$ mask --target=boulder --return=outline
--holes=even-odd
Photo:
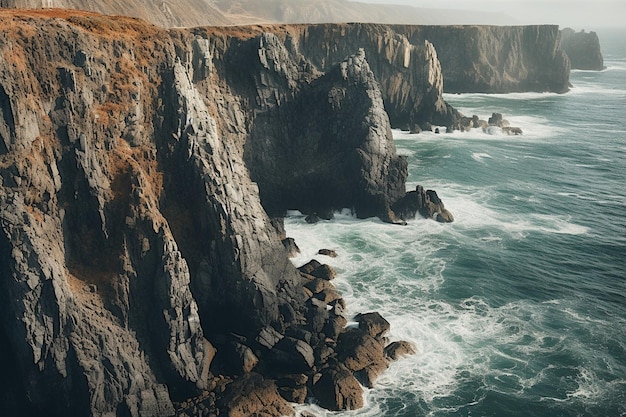
[[[309,274],[317,268],[322,265],[321,263],[314,259],[299,267],[298,270],[302,273]]]
[[[377,312],[359,314],[355,317],[355,321],[359,323],[359,330],[360,330],[375,338],[380,339],[389,331],[390,325],[388,321],[384,318]]]
[[[308,394],[307,384],[309,377],[304,374],[296,374],[292,375],[288,375],[277,380],[277,384],[279,388],[279,393],[288,401],[293,403],[302,404],[305,402]]]
[[[319,278],[314,278],[307,282],[304,286],[308,289],[314,294],[318,294],[325,290],[330,289],[330,290],[334,289],[334,285],[329,281]]]
[[[346,368],[354,372],[357,372],[371,366],[378,368],[388,367],[388,361],[384,354],[384,344],[382,340],[378,340],[370,335],[357,329],[348,329],[339,336],[336,350],[339,361],[346,366]]]
[[[333,258],[335,258],[338,256],[336,251],[329,249],[320,249],[318,252],[318,254],[326,256]]]
[[[328,319],[324,326],[323,331],[326,336],[331,339],[336,340],[344,329],[347,324],[347,319],[342,316],[334,315]]]
[[[446,209],[442,201],[438,196],[436,192],[432,190],[426,190],[419,184],[414,191],[407,192],[405,196],[392,205],[392,209],[397,216],[404,220],[415,219],[416,213],[420,213],[423,217],[432,219],[444,223],[454,222],[452,214]]]
[[[268,380],[255,373],[251,373],[243,376],[229,385],[227,387],[223,397],[216,403],[220,410],[220,415],[231,417],[272,416],[293,415],[293,408],[279,393],[278,389],[274,381]]]
[[[262,347],[269,350],[273,348],[284,336],[270,326],[268,326],[262,329],[261,329],[255,341]]]
[[[414,345],[409,342],[405,341],[394,341],[384,348],[384,355],[391,360],[395,361],[399,359],[404,356],[414,355],[416,352]]]
[[[294,239],[290,237],[286,238],[281,241],[287,252],[289,258],[292,258],[296,256],[300,253],[300,250],[296,243]]]
[[[352,373],[352,372],[338,364],[338,367],[328,367],[323,370],[319,379],[313,387],[313,391],[320,406],[333,411],[338,411],[355,410],[363,407],[363,389]]]
[[[279,341],[270,352],[270,359],[271,363],[275,369],[284,369],[293,372],[309,372],[314,365],[315,361],[313,348],[309,344],[302,340],[290,337],[286,337]]]
[[[488,124],[492,126],[496,126],[501,127],[506,124],[502,114],[500,113],[496,113],[494,112],[490,118],[488,120]]]
[[[324,264],[322,264],[310,272],[310,275],[326,280],[330,281],[336,277],[336,272],[333,268],[328,265]]]
[[[522,129],[518,127],[504,126],[506,127],[502,127],[502,131],[510,135],[522,135]]]

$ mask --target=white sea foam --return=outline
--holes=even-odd
[[[437,252],[447,247],[450,235],[464,233],[453,228],[464,227],[463,221],[476,221],[476,207],[468,211],[467,219],[461,212],[459,223],[444,226],[430,220],[414,220],[406,227],[385,224],[376,219],[359,220],[347,213],[337,214],[334,220],[310,225],[305,223],[301,214],[292,212],[286,223],[288,235],[295,238],[302,252],[294,261],[296,267],[314,257],[337,268],[339,274],[335,282],[347,302],[349,314],[377,310],[391,323],[390,340],[406,340],[414,343],[418,353],[393,364],[377,381],[375,389],[366,392],[367,406],[358,412],[358,416],[374,416],[383,414],[381,409],[387,398],[413,396],[416,400],[432,404],[438,399],[451,396],[466,377],[484,376],[491,389],[496,389],[505,381],[517,391],[537,384],[515,369],[524,367],[535,351],[555,348],[555,344],[543,346],[539,343],[523,343],[524,338],[540,339],[549,336],[538,331],[534,324],[523,318],[536,314],[535,307],[526,303],[513,303],[495,309],[481,297],[470,297],[455,304],[433,297],[444,281],[446,262]],[[315,254],[320,248],[336,249],[339,255],[336,259]],[[309,405],[302,408],[321,416],[335,415]],[[486,208],[486,214],[474,224],[478,227],[494,214]],[[517,346],[515,352],[508,352],[498,346]],[[494,367],[490,358],[499,358],[500,366]]]
[[[493,159],[492,158],[492,156],[486,153],[477,152],[473,152],[475,153],[472,153],[472,158],[477,161],[479,162],[483,162],[485,158]]]

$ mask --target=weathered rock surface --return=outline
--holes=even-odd
[[[442,69],[445,91],[451,93],[481,92],[488,93],[502,93],[530,91],[563,93],[569,90],[569,80],[570,64],[566,54],[561,48],[561,38],[557,25],[502,26],[404,26],[392,25],[393,31],[404,36],[413,44],[419,44],[427,40],[435,47]]]
[[[595,70],[599,71],[605,68],[600,42],[597,33],[592,31],[588,32],[583,31],[577,32],[570,28],[565,28],[561,30],[561,47],[569,58],[572,69],[591,70]]]
[[[404,220],[414,219],[417,213],[426,218],[430,218],[443,223],[448,223],[454,220],[453,215],[447,210],[435,191],[431,190],[426,190],[419,184],[414,191],[407,192],[405,196],[393,205],[392,209],[397,216]]]
[[[294,47],[296,38],[286,28],[274,28],[277,34],[253,28],[203,29],[165,31],[130,18],[107,18],[82,12],[25,11],[14,14],[0,11],[0,346],[7,371],[0,374],[3,415],[94,415],[171,416],[178,407],[237,415],[288,413],[271,378],[283,377],[275,372],[312,376],[337,356],[334,348],[346,322],[343,301],[330,284],[331,269],[320,268],[323,283],[315,294],[303,284],[308,282],[287,258],[278,223],[270,221],[261,200],[277,201],[265,179],[254,182],[250,174],[276,173],[303,141],[294,128],[309,125],[314,133],[311,111],[322,109],[329,118],[325,138],[306,151],[312,161],[334,149],[353,160],[328,183],[338,182],[336,193],[327,194],[308,181],[304,170],[297,172],[305,196],[293,208],[311,208],[307,194],[325,197],[321,209],[353,207],[359,215],[386,215],[392,202],[403,195],[407,163],[395,154],[381,91],[362,51],[332,65],[318,68]],[[350,394],[340,407],[353,408],[363,401]],[[301,399],[304,387],[297,385],[289,395]],[[244,389],[254,393],[247,399],[236,393]],[[213,374],[222,371],[233,375],[222,379]],[[349,198],[338,192],[351,186]]]

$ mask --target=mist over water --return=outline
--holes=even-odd
[[[385,224],[376,219],[358,220],[345,211],[330,221],[308,226],[300,213],[292,212],[285,221],[288,235],[295,238],[303,253],[293,260],[297,266],[315,258],[338,269],[336,284],[346,299],[350,314],[378,310],[391,324],[391,340],[410,340],[419,353],[395,363],[366,394],[366,408],[355,412],[330,413],[309,405],[318,416],[626,416],[626,123],[626,46],[623,40],[626,33],[600,32],[607,69],[601,72],[574,71],[571,76],[572,91],[566,94],[448,95],[445,99],[467,115],[476,114],[486,120],[495,110],[524,131],[523,136],[509,136],[498,131],[443,134],[394,132],[398,152],[409,157],[409,190],[419,184],[436,190],[456,220],[450,225],[417,218],[404,227]],[[319,248],[335,249],[340,255],[334,259],[315,254]]]

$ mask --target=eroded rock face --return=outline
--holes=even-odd
[[[397,26],[391,26],[396,32],[405,36],[411,43],[416,44],[427,40],[433,44],[442,68],[445,91],[451,93],[479,92],[492,93],[502,93],[532,91],[564,93],[570,89],[569,79],[570,65],[566,54],[561,48],[559,28],[555,25],[504,26]]]
[[[592,31],[588,32],[583,31],[577,32],[570,28],[565,28],[561,30],[561,46],[569,58],[572,69],[591,70],[601,71],[605,68],[600,42],[597,33]]]
[[[208,29],[164,31],[132,19],[65,13],[50,19],[50,12],[28,12],[25,16],[0,18],[0,344],[13,372],[0,374],[2,397],[20,399],[5,403],[4,415],[102,415],[169,416],[175,412],[173,401],[212,392],[196,402],[235,413],[284,413],[284,402],[260,398],[254,404],[240,398],[221,407],[220,398],[237,390],[228,384],[239,383],[273,395],[277,388],[270,380],[239,377],[260,369],[273,379],[271,364],[280,364],[282,373],[312,375],[336,355],[332,347],[346,322],[339,293],[324,286],[306,289],[300,273],[290,264],[276,227],[269,219],[261,199],[268,183],[251,181],[250,172],[261,172],[258,164],[286,163],[278,149],[300,140],[291,129],[316,121],[299,106],[327,107],[332,143],[309,150],[311,160],[343,147],[354,162],[327,179],[339,183],[336,193],[327,195],[322,209],[351,206],[361,215],[381,215],[404,191],[407,164],[395,154],[379,86],[362,51],[324,72],[316,68],[301,54],[295,53],[286,37],[250,30]],[[214,377],[215,369],[227,369],[215,347],[231,346],[233,381]],[[260,143],[275,146],[265,161],[245,154]],[[280,387],[293,398],[302,399],[306,382]],[[342,402],[347,409],[359,405],[357,398]],[[303,180],[311,195],[319,191]],[[348,200],[340,191],[353,188]],[[333,278],[327,268],[323,278]]]

